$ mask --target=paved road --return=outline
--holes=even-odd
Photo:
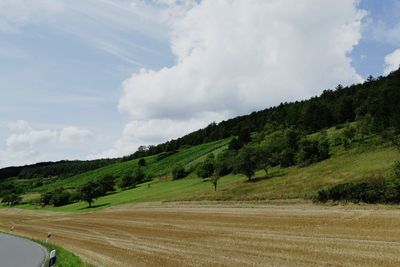
[[[31,241],[17,237],[12,236],[5,234],[0,233],[0,267],[40,267],[44,263],[46,256],[46,251],[42,247],[35,243]]]

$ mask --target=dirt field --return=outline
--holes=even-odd
[[[98,266],[381,266],[400,266],[400,210],[375,207],[322,207],[309,204],[293,205],[270,205],[239,208],[231,206],[184,204],[142,204],[140,205],[124,206],[92,213],[68,214],[37,212],[13,209],[0,209],[0,229],[7,232],[12,224],[17,234],[43,239],[50,230],[53,234],[52,241],[71,250],[88,262]]]

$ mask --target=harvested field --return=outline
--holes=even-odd
[[[400,209],[381,209],[377,206],[365,207],[358,206],[332,207],[318,206],[310,204],[256,205],[245,207],[173,203],[166,204],[152,203],[136,205],[122,206],[90,213],[61,213],[37,212],[14,209],[0,209],[0,230],[6,231],[13,225],[17,234],[40,239],[44,239],[49,230],[53,233],[52,241],[74,252],[84,260],[96,266],[381,266],[400,266]]]

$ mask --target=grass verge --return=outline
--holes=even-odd
[[[77,256],[73,253],[61,247],[55,245],[51,243],[46,243],[41,241],[33,240],[35,242],[41,245],[47,249],[49,253],[53,250],[56,250],[56,255],[57,259],[56,264],[57,267],[90,267],[92,266],[84,262]],[[48,258],[45,265],[46,266],[48,266]]]

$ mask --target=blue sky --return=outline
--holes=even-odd
[[[140,145],[162,142],[217,121],[277,104],[281,101],[304,99],[340,83],[349,84],[361,81],[369,75],[378,76],[393,69],[400,60],[395,52],[400,46],[400,1],[342,0],[327,4],[323,0],[297,1],[295,5],[290,0],[276,1],[231,1],[93,0],[72,1],[62,0],[0,0],[0,142],[0,167],[29,163],[45,160],[82,159],[119,156],[131,153]],[[288,75],[293,76],[293,81],[281,82]],[[296,74],[300,68],[305,72]]]

